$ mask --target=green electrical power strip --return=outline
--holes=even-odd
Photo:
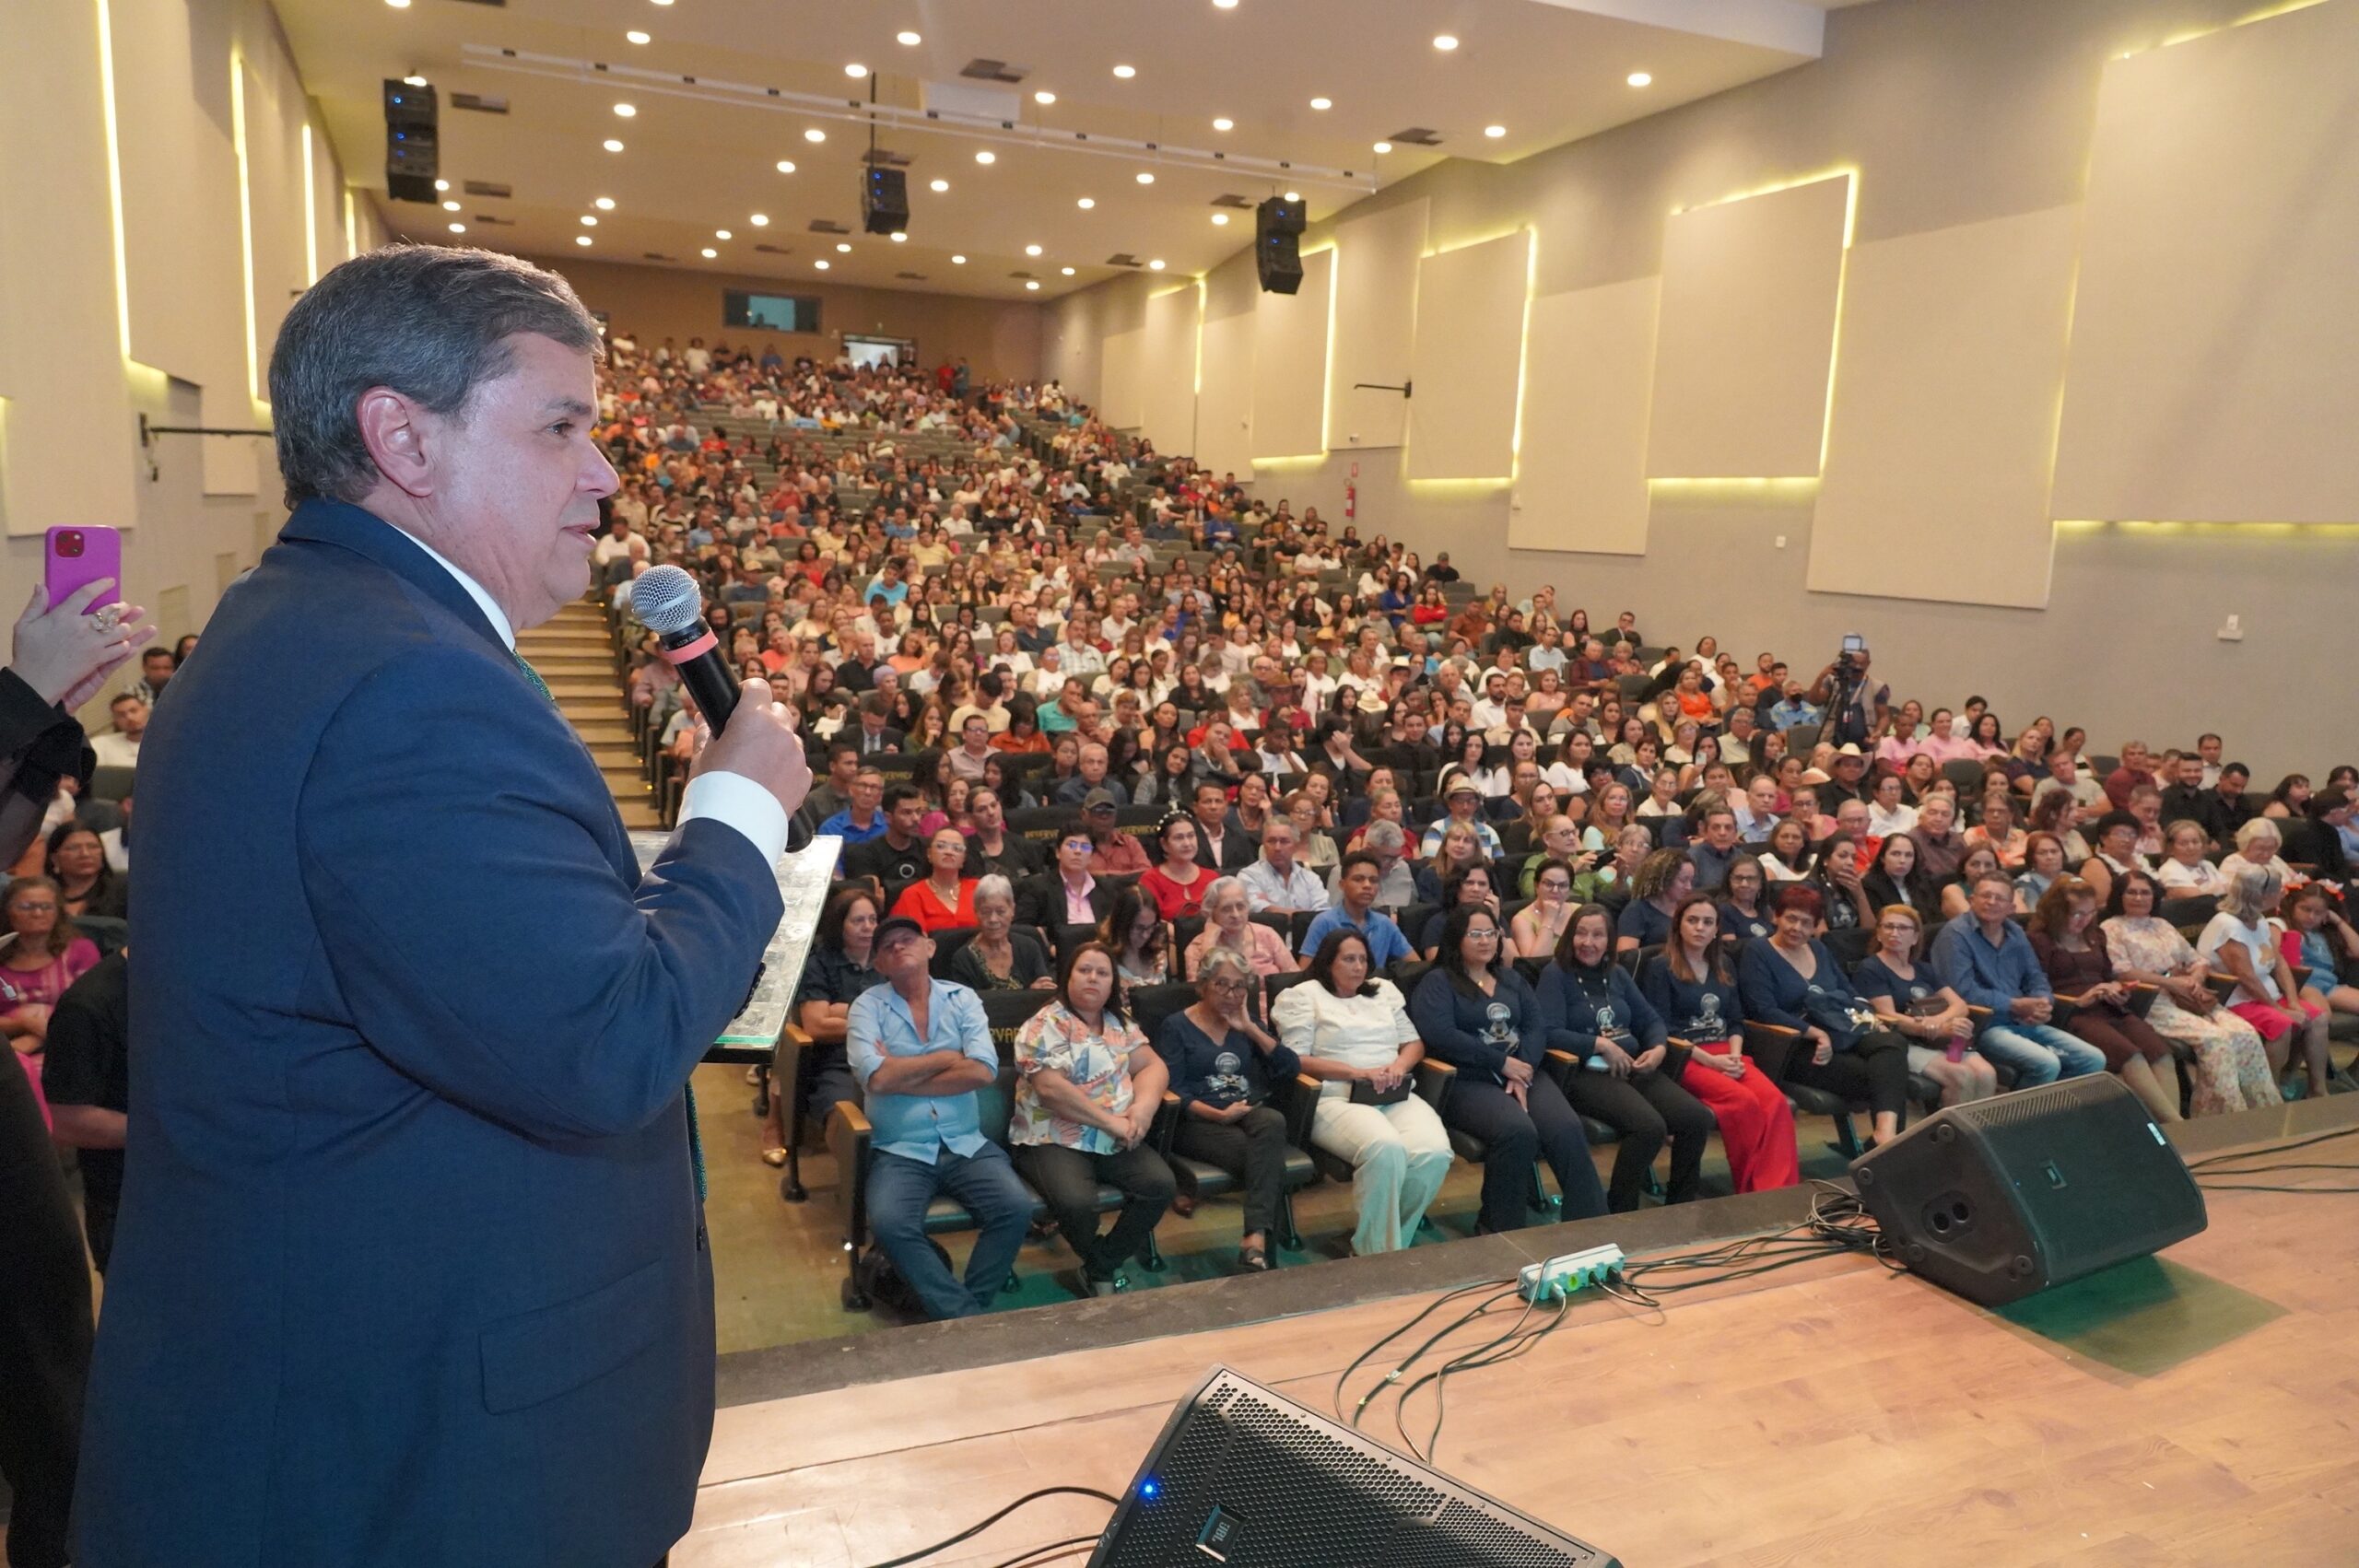
[[[1519,1293],[1528,1303],[1561,1300],[1584,1289],[1593,1288],[1621,1272],[1625,1256],[1619,1246],[1609,1244],[1525,1266],[1519,1274]]]

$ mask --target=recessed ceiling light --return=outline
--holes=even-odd
[[[906,242],[908,236],[906,232],[897,230],[890,233],[888,237],[891,242],[898,243]]]
[[[868,74],[868,69],[864,64],[858,63],[850,63],[844,68],[844,74],[849,77],[856,79],[864,78]]]
[[[1650,74],[1645,71],[1637,71],[1628,75],[1625,79],[1628,86],[1635,88],[1640,88],[1650,85],[1653,79]]]
[[[579,221],[584,227],[595,227],[599,220],[594,215],[582,215]]]
[[[1077,205],[1080,209],[1086,210],[1092,209],[1096,205],[1094,198],[1086,196],[1083,196],[1077,200]]]
[[[805,129],[804,135],[805,141],[816,145],[827,141],[827,135],[824,130],[815,127]]]
[[[1373,146],[1373,151],[1379,155],[1391,153],[1393,149],[1392,144],[1388,141],[1377,141]]]
[[[839,240],[835,247],[839,253],[849,253],[852,248],[849,242]]]
[[[1215,8],[1227,9],[1234,9],[1238,4],[1238,0],[1213,0]]]
[[[1113,75],[1119,78],[1127,79],[1133,77],[1136,74],[1134,67],[1128,64],[1116,64],[1112,69]]]
[[[645,45],[651,41],[651,35],[644,30],[633,29],[626,32],[627,41],[635,45]]]
[[[828,270],[831,264],[826,258],[818,258],[814,261],[815,269],[823,271]]]
[[[454,222],[448,225],[449,232],[455,234],[463,234],[466,232],[466,226],[462,223]]]
[[[729,241],[733,237],[732,231],[724,228],[715,230],[715,239],[723,241]]]
[[[1284,193],[1284,199],[1289,203],[1302,201],[1300,193],[1297,191],[1290,190]]]
[[[1042,247],[1038,244],[1027,244],[1025,248],[1025,253],[1029,257],[1037,257],[1042,254]]]
[[[1487,138],[1496,139],[1503,138],[1507,134],[1507,129],[1504,125],[1496,124],[1485,126],[1484,134]]]
[[[1228,215],[1224,212],[1216,212],[1210,216],[1212,223],[1215,226],[1225,226],[1229,222]]]
[[[1149,269],[1155,271],[1164,270],[1166,263],[1161,258],[1151,259],[1148,263]]]
[[[576,236],[575,241],[579,246],[587,247],[593,243],[592,237],[586,234]]]
[[[1332,100],[1324,97],[1316,97],[1311,99],[1309,105],[1314,111],[1323,111],[1332,108]]]
[[[986,166],[995,163],[997,155],[989,149],[978,150],[975,156],[975,160],[978,164]]]
[[[625,145],[620,139],[607,138],[603,144],[604,149],[610,153],[619,153],[625,150]]]
[[[392,8],[402,9],[408,8],[411,0],[386,0],[386,4]]]
[[[594,199],[593,205],[601,211],[610,211],[615,208],[616,203],[612,197],[602,196]]]
[[[428,78],[418,75],[413,75],[404,77],[405,84],[413,87],[424,87],[428,85]]]
[[[1057,95],[1052,91],[1044,89],[1037,91],[1034,95],[1035,102],[1044,106],[1054,104],[1057,99]]]
[[[796,165],[791,160],[780,160],[775,166],[777,171],[782,174],[793,174],[796,170]]]
[[[1432,41],[1434,49],[1443,52],[1456,51],[1460,41],[1456,36],[1445,33],[1435,37]]]
[[[754,227],[758,228],[767,227],[769,221],[766,214],[759,213],[749,214],[749,223]]]
[[[434,187],[438,193],[450,191],[450,181],[446,179],[437,179],[434,183]]]
[[[710,246],[701,250],[700,254],[706,259],[717,259],[718,252]]]
[[[456,212],[462,210],[462,204],[455,200],[446,200],[440,204],[444,211]]]
[[[1037,291],[1041,287],[1038,279],[1026,280],[1025,287],[1028,291]]]
[[[660,6],[668,6],[674,3],[674,0],[651,0],[652,3]]]
[[[953,254],[950,259],[953,264],[965,264],[968,259],[964,254]]]
[[[1075,275],[1075,269],[1071,265],[1061,267],[1061,272],[1062,275],[1071,276]]]
[[[914,30],[903,30],[897,34],[897,41],[905,46],[916,46],[921,42],[921,36]]]
[[[1234,120],[1228,117],[1223,116],[1215,118],[1212,123],[1214,129],[1217,132],[1228,132],[1234,128]]]
[[[930,189],[937,193],[945,193],[950,189],[949,183],[946,180],[936,178],[930,182]]]
[[[1135,177],[1137,182],[1143,185],[1150,185],[1156,182],[1156,176],[1152,171],[1142,171],[1137,173]]]
[[[628,102],[617,102],[613,107],[613,111],[616,116],[628,119],[636,116],[636,106]]]

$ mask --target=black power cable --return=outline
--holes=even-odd
[[[1038,1500],[1062,1494],[1088,1496],[1119,1507],[1121,1499],[1095,1488],[1061,1485],[1039,1489],[1023,1495],[973,1526],[933,1545],[874,1564],[872,1568],[898,1568],[937,1554],[975,1537],[1024,1506]],[[1010,1562],[1017,1562],[1052,1548],[1043,1546],[1020,1554]],[[1086,1536],[1062,1544],[1098,1539]]]

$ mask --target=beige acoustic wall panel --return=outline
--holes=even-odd
[[[1413,361],[1414,396],[1410,402],[1406,475],[1412,479],[1508,479],[1514,472],[1516,419],[1532,240],[1530,230],[1523,230],[1425,258],[1420,265]]]
[[[1661,308],[1646,472],[1656,478],[1802,477],[1819,473],[1852,177],[1844,175],[1680,212],[1668,220],[1663,245]]]
[[[1255,310],[1251,449],[1256,460],[1315,456],[1324,451],[1324,394],[1327,378],[1334,251],[1326,248],[1302,256],[1303,276],[1297,295],[1260,294]]]
[[[1511,548],[1640,555],[1646,550],[1649,504],[1645,459],[1660,280],[1649,277],[1535,298],[1531,305],[1521,449],[1507,536]]]
[[[1104,339],[1101,375],[1101,417],[1110,426],[1121,429],[1137,429],[1144,417],[1144,365],[1145,333],[1143,328],[1109,335]]]
[[[2053,532],[2048,503],[2058,394],[2062,384],[2081,211],[2077,206],[2056,208],[1856,246],[1849,258],[1830,439],[1812,532],[1807,586],[1813,591],[2025,607],[2044,607],[2048,598]]]
[[[1202,328],[1202,370],[1197,419],[1197,460],[1215,474],[1234,473],[1240,481],[1252,479],[1251,415],[1256,312],[1246,311],[1204,322]]]
[[[1401,447],[1406,430],[1407,403],[1399,392],[1357,389],[1357,382],[1398,387],[1411,380],[1419,265],[1426,248],[1429,203],[1421,199],[1336,226],[1334,336],[1326,445],[1332,450]]]
[[[2334,0],[2105,64],[2100,91],[2054,496],[2055,516],[2069,519],[2325,522],[2359,521],[2359,3]]]
[[[1201,288],[1191,284],[1147,299],[1142,350],[1142,430],[1158,451],[1168,455],[1192,455],[1196,448],[1197,331],[1201,309]]]

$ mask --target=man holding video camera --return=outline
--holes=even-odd
[[[1889,686],[1870,684],[1869,670],[1872,656],[1860,634],[1846,635],[1837,659],[1819,673],[1807,696],[1825,712],[1827,728],[1820,738],[1840,744],[1848,741],[1864,748],[1882,727],[1889,707]]]

